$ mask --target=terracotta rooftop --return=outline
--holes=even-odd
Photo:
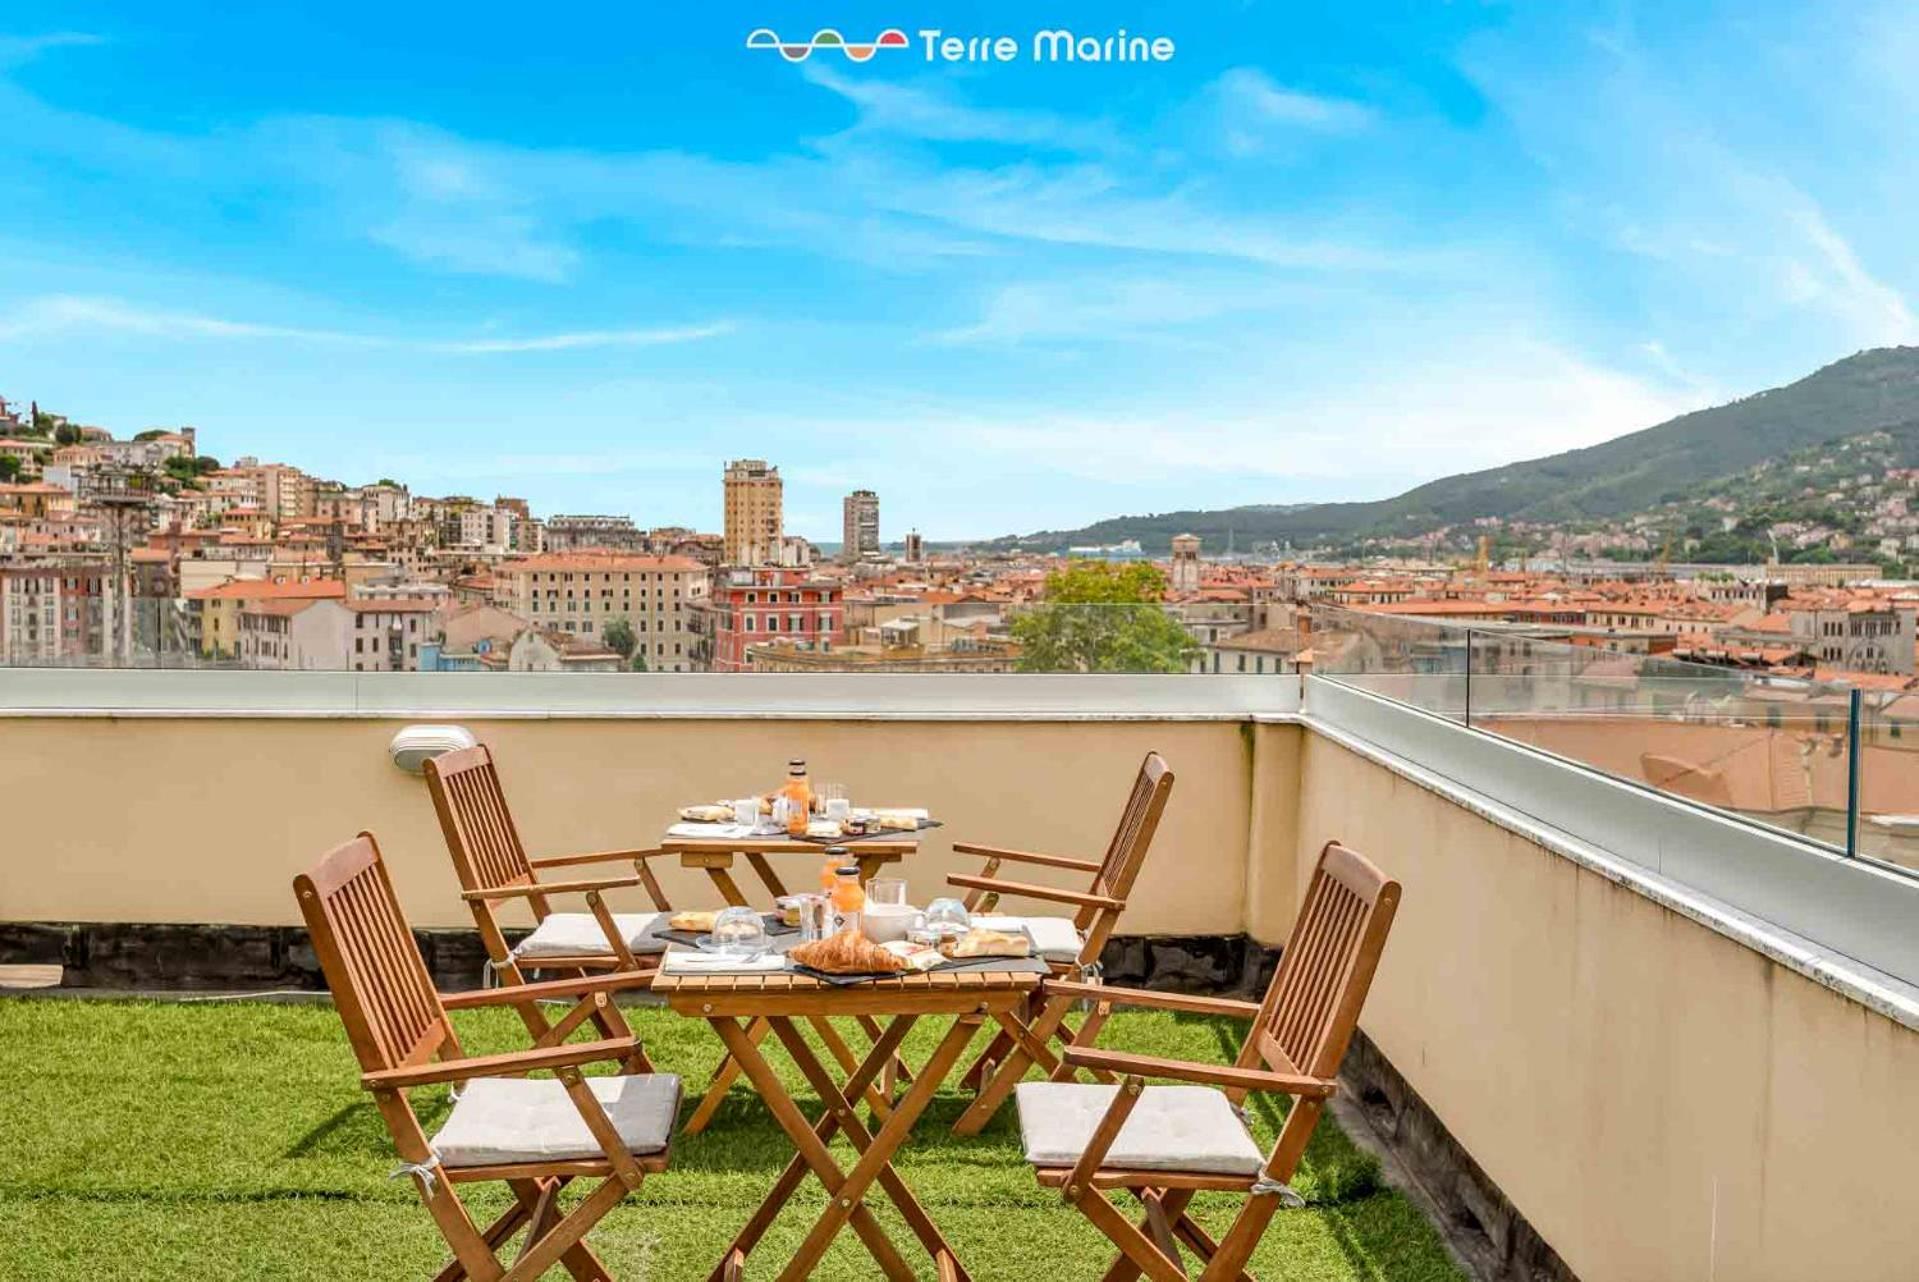
[[[622,572],[626,571],[697,572],[705,568],[701,562],[685,557],[661,556],[582,550],[574,552],[538,555],[502,565],[497,572],[509,575],[536,572]]]
[[[345,599],[347,586],[340,580],[323,579],[295,581],[249,580],[241,579],[187,593],[188,599],[205,600],[240,600],[245,601],[279,599]]]

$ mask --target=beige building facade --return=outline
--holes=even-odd
[[[758,459],[742,459],[729,463],[724,473],[724,557],[727,564],[745,566],[779,564],[782,556],[783,516],[783,484],[778,468]]]
[[[684,672],[695,669],[693,609],[707,597],[707,568],[690,558],[582,551],[538,556],[501,565],[495,572],[506,607],[533,627],[575,634],[604,643],[607,625],[622,618],[631,626],[638,652],[649,671]]]

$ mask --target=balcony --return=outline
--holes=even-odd
[[[1573,673],[1495,665],[1486,638],[1407,637],[1323,646],[1368,657],[1304,676],[378,674],[17,670],[0,673],[0,761],[12,786],[7,859],[0,869],[0,964],[62,965],[69,988],[305,989],[314,979],[287,885],[321,849],[363,827],[379,833],[414,925],[425,928],[445,987],[473,984],[478,961],[423,785],[389,763],[386,745],[402,724],[457,721],[494,746],[528,844],[537,851],[630,845],[651,839],[672,804],[731,793],[797,754],[859,796],[925,804],[946,819],[909,871],[916,898],[972,862],[950,854],[953,838],[1078,853],[1103,847],[1131,771],[1148,748],[1166,754],[1180,781],[1107,963],[1107,982],[1216,990],[1252,989],[1291,922],[1315,852],[1332,837],[1368,853],[1405,886],[1405,899],[1348,1063],[1342,1134],[1384,1151],[1395,1192],[1375,1192],[1367,1163],[1327,1130],[1309,1160],[1324,1196],[1280,1219],[1253,1271],[1262,1277],[1449,1277],[1437,1227],[1473,1277],[1909,1278],[1919,1243],[1911,1154],[1919,1151],[1919,889],[1896,845],[1859,840],[1893,765],[1831,775],[1817,735],[1873,744],[1846,691],[1741,689],[1742,700],[1649,697],[1670,672],[1637,669],[1633,697],[1594,713]],[[0,1183],[16,1237],[73,1263],[116,1234],[159,1242],[182,1262],[223,1234],[259,1250],[254,1270],[352,1278],[389,1266],[399,1241],[431,1271],[432,1231],[401,1185],[379,1185],[384,1139],[356,1108],[348,1060],[328,1012],[237,1003],[127,1007],[21,1001],[0,1006],[9,1080],[25,1085],[0,1115],[36,1138]],[[982,1277],[1096,1277],[1106,1258],[1017,1165],[1005,1117],[975,1148],[932,1137],[915,1155]],[[664,1176],[613,1221],[617,1255],[663,1277],[698,1276],[713,1258],[676,1255],[676,1233],[751,1207],[780,1159],[744,1145],[745,1121],[684,1152],[686,1183]],[[1743,753],[1804,768],[1806,805],[1646,775],[1646,757],[1709,763],[1728,745]],[[1212,1026],[1155,1017],[1114,1028],[1115,1044],[1204,1052]],[[697,1077],[716,1054],[702,1032],[648,1013],[664,1056]],[[126,1110],[146,1144],[61,1092],[87,1091]],[[1032,1267],[1010,1243],[1061,1241],[1067,1262]],[[674,867],[667,886],[678,902],[709,902],[711,889]]]

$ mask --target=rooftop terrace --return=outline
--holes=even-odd
[[[1108,983],[1249,990],[1292,922],[1315,851],[1336,836],[1404,883],[1404,901],[1347,1065],[1345,1096],[1389,1147],[1479,1277],[1900,1279],[1919,1252],[1910,1156],[1919,1149],[1919,889],[1895,846],[1845,840],[1872,823],[1870,770],[1832,791],[1824,762],[1837,732],[1843,761],[1874,741],[1849,693],[1758,683],[1702,690],[1690,669],[1630,668],[1630,683],[1514,650],[1372,636],[1342,670],[1299,676],[518,675],[55,671],[0,672],[0,768],[13,785],[7,860],[0,862],[0,963],[63,963],[69,985],[306,988],[315,978],[286,886],[319,852],[363,826],[379,832],[404,902],[450,987],[478,979],[464,911],[421,782],[390,764],[387,742],[406,723],[456,721],[493,745],[534,853],[645,843],[673,805],[753,785],[795,753],[860,797],[925,804],[948,821],[908,870],[916,900],[970,862],[951,853],[956,838],[1083,855],[1099,849],[1140,755],[1156,748],[1179,770],[1179,785],[1107,960]],[[0,1056],[16,1089],[4,1120],[35,1138],[0,1187],[44,1277],[93,1276],[108,1226],[182,1255],[209,1239],[241,1243],[263,1276],[364,1276],[392,1250],[416,1250],[422,1277],[438,1248],[403,1187],[383,1184],[384,1139],[354,1107],[353,1079],[329,1011],[235,1006],[160,1008],[49,1001],[0,1006]],[[1255,1271],[1262,1277],[1448,1277],[1428,1226],[1325,1129],[1308,1161],[1320,1200],[1281,1218]],[[985,1277],[1023,1277],[1007,1244],[1033,1234],[1068,1243],[1085,1225],[1037,1191],[1010,1152],[1005,1117],[973,1148],[929,1125],[911,1152]],[[772,1156],[725,1126],[699,1138],[615,1223],[614,1249],[684,1277],[676,1252],[755,1200]],[[1694,786],[1726,746],[1801,772],[1803,804]],[[1114,1043],[1220,1057],[1212,1026],[1151,1017],[1114,1025]],[[698,1028],[647,1026],[670,1060],[698,1076],[717,1053]],[[675,901],[706,902],[704,883],[671,869]],[[89,1091],[141,1102],[124,1110],[73,1104]],[[1645,757],[1689,760],[1690,770],[1648,775]],[[1877,750],[1897,752],[1887,715]]]

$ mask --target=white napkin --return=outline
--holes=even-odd
[[[756,829],[752,826],[733,823],[708,823],[681,821],[673,824],[667,831],[668,837],[684,839],[741,839],[755,837]]]
[[[677,950],[670,950],[662,958],[661,971],[668,974],[756,974],[781,972],[787,969],[787,958],[781,953],[767,953],[755,958],[741,958],[719,954]]]

